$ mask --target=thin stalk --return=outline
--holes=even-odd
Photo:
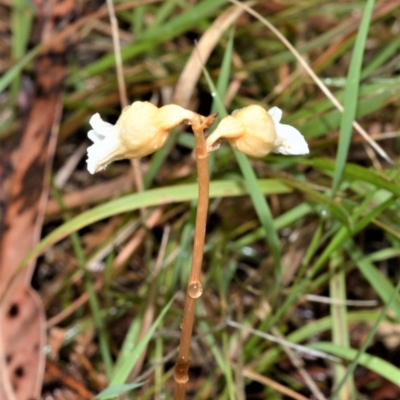
[[[175,383],[175,389],[174,400],[181,400],[185,399],[186,385],[189,379],[188,373],[190,361],[189,357],[190,353],[190,346],[194,322],[196,301],[201,296],[203,289],[200,281],[201,269],[203,257],[206,227],[209,198],[209,182],[208,163],[209,153],[205,145],[204,130],[211,126],[216,118],[216,113],[205,118],[199,115],[190,122],[194,133],[196,146],[195,149],[195,154],[198,173],[198,184],[199,190],[194,239],[191,269],[188,283],[184,309],[183,321],[181,325],[182,329],[178,357],[175,367],[174,373]]]
[[[110,20],[112,31],[112,36],[116,67],[117,76],[119,92],[120,100],[122,108],[128,106],[128,100],[126,86],[124,76],[120,45],[118,27],[118,23],[115,15],[115,11],[114,7],[113,0],[107,0],[107,4]]]
[[[332,342],[337,345],[345,347],[350,347],[350,341],[348,332],[347,309],[345,301],[346,301],[346,288],[345,273],[341,267],[345,261],[341,250],[337,250],[332,254],[329,266],[332,276],[330,280],[330,296],[332,300],[338,300],[342,303],[331,303],[331,316],[333,320],[332,329]],[[357,397],[354,384],[353,378],[350,374],[349,377],[338,393],[338,397],[342,400],[349,400]],[[339,382],[341,382],[346,374],[347,367],[338,363],[338,364],[333,365],[334,388],[336,388]]]
[[[113,0],[107,0],[107,4],[112,32],[112,36],[115,59],[115,64],[116,68],[118,85],[120,101],[122,109],[128,106],[129,104],[127,93],[126,84],[124,76],[123,66],[121,52],[117,19],[115,14],[115,10]],[[143,191],[143,179],[138,159],[132,159],[131,162],[136,190],[139,192]],[[143,223],[145,219],[145,209],[141,209],[142,221]]]

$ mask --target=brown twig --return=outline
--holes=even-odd
[[[278,392],[283,394],[296,400],[306,400],[307,398],[300,394],[299,394],[287,387],[267,377],[257,373],[247,367],[243,371],[243,376],[249,378],[266,386],[274,389]]]
[[[197,116],[191,123],[195,138],[196,145],[195,152],[198,174],[198,182],[199,190],[194,240],[191,269],[188,283],[183,317],[181,338],[177,361],[175,367],[174,373],[175,381],[175,389],[174,400],[183,400],[185,397],[186,385],[189,379],[188,373],[190,361],[189,356],[191,339],[193,330],[196,300],[201,296],[203,290],[200,279],[204,248],[206,226],[209,197],[209,185],[208,162],[209,153],[205,145],[204,130],[211,126],[216,118],[216,113],[207,117]]]

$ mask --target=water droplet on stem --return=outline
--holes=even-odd
[[[190,283],[188,287],[188,294],[191,298],[195,299],[200,297],[202,295],[203,289],[202,285],[199,281],[195,281],[195,282]]]

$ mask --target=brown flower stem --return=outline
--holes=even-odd
[[[191,269],[188,284],[185,302],[180,345],[174,372],[175,382],[175,387],[174,400],[181,400],[185,399],[186,385],[189,379],[188,373],[190,361],[189,357],[190,353],[190,345],[194,324],[196,300],[201,296],[203,290],[200,279],[204,248],[205,237],[209,197],[209,185],[208,162],[209,153],[205,145],[204,130],[211,126],[217,116],[214,114],[206,118],[199,115],[190,122],[195,136],[195,154],[198,173],[198,183],[199,189],[193,249]]]

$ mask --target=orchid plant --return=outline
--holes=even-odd
[[[171,129],[183,123],[191,125],[195,138],[195,154],[197,166],[199,191],[191,268],[185,302],[180,345],[174,372],[175,380],[175,400],[185,399],[186,386],[188,379],[190,345],[193,329],[196,300],[200,297],[203,291],[200,279],[203,256],[208,208],[209,188],[208,159],[209,154],[220,146],[222,140],[226,138],[233,148],[251,157],[264,157],[271,152],[287,155],[309,154],[309,148],[302,134],[294,127],[280,123],[282,111],[275,106],[267,112],[262,106],[253,105],[234,111],[231,115],[222,119],[215,130],[206,138],[203,132],[215,122],[216,114],[205,117],[173,104],[159,108],[148,102],[135,101],[131,106],[125,107],[115,125],[103,121],[98,113],[91,117],[90,124],[93,129],[89,131],[88,136],[94,143],[88,150],[87,166],[89,172],[93,174],[106,168],[108,164],[116,160],[138,158],[148,155],[159,149],[165,142]]]
[[[121,115],[115,125],[103,121],[98,113],[94,114],[89,121],[93,129],[89,131],[88,137],[95,143],[88,148],[87,170],[92,174],[104,169],[110,163],[116,160],[138,158],[151,154],[160,148],[166,141],[169,130],[185,122],[190,124],[197,114],[174,104],[164,106],[159,108],[148,102],[136,101],[130,106],[124,108]],[[227,139],[232,147],[251,157],[263,157],[272,152],[287,155],[294,155],[309,154],[308,146],[302,134],[294,127],[280,123],[282,112],[277,106],[267,111],[259,105],[252,105],[235,111],[231,115],[223,118],[213,133],[207,137],[206,144],[208,151],[215,150],[222,139]]]

